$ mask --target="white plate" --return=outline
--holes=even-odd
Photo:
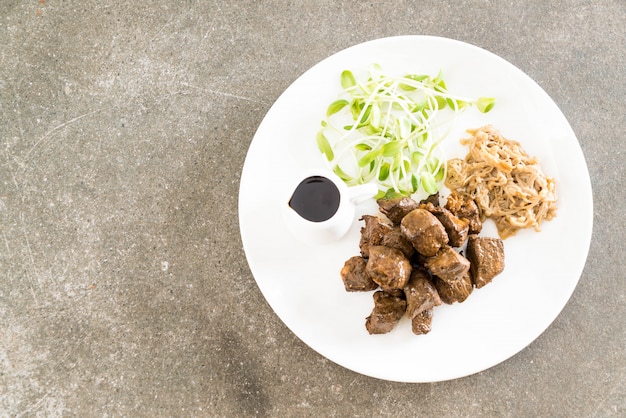
[[[404,36],[376,40],[351,47],[325,59],[303,74],[275,102],[260,125],[250,146],[242,173],[239,195],[239,219],[243,246],[252,272],[263,295],[279,317],[299,338],[323,356],[351,370],[380,379],[407,382],[432,382],[462,377],[487,369],[513,356],[537,338],[554,320],[566,304],[578,282],[588,253],[592,228],[592,192],[585,160],[574,133],[555,103],[535,82],[514,66],[496,55],[474,46],[450,39],[422,36]],[[329,103],[335,100],[340,90],[339,75],[343,69],[361,70],[376,62],[389,73],[426,73],[435,75],[442,69],[450,93],[471,97],[490,96],[497,98],[496,107],[487,115],[470,108],[457,119],[454,130],[445,143],[448,158],[465,156],[467,150],[457,143],[467,129],[492,123],[505,137],[518,140],[529,154],[538,157],[546,174],[555,178],[558,200],[557,218],[543,224],[541,233],[526,230],[505,241],[506,269],[490,285],[476,291],[462,304],[444,305],[435,308],[431,333],[421,336],[412,335],[409,322],[405,317],[390,334],[369,336],[363,325],[373,306],[372,293],[347,293],[338,274],[346,259],[358,253],[360,215],[376,213],[377,207],[373,199],[360,206],[352,228],[345,238],[332,244],[321,246],[310,245],[290,235],[282,223],[280,212],[286,185],[306,170],[327,166],[316,146],[315,136]]]

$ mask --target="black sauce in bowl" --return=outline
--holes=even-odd
[[[338,188],[332,181],[325,177],[321,176],[312,176],[303,180],[296,188],[289,202],[289,206],[297,212],[303,218],[313,222],[322,222],[331,218],[337,211],[340,201],[340,194]]]

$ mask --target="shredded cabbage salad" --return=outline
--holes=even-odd
[[[472,106],[485,113],[491,110],[495,104],[495,98],[481,97],[475,100],[461,97],[449,93],[441,71],[434,77],[423,74],[411,74],[396,76],[384,73],[380,65],[374,64],[368,68],[366,80],[362,81],[356,79],[352,71],[346,70],[341,73],[341,85],[343,89],[336,100],[329,105],[316,138],[319,149],[325,156],[334,172],[350,186],[372,182],[378,183],[379,191],[377,197],[410,196],[422,191],[429,195],[436,193],[442,185],[446,174],[446,162],[440,145],[452,128],[457,114]]]

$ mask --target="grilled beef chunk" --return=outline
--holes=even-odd
[[[409,280],[412,268],[410,261],[404,255],[400,250],[384,246],[371,246],[369,249],[369,258],[366,267],[366,271],[373,281],[380,285],[384,289],[402,289]]]
[[[373,295],[374,303],[374,307],[370,315],[366,319],[366,328],[369,334],[382,334],[390,332],[404,315],[406,308],[406,302],[403,298],[391,295],[383,291],[376,291]]]
[[[344,285],[346,291],[370,291],[378,288],[378,284],[373,281],[366,272],[367,261],[363,257],[355,256],[347,260],[340,272]]]
[[[401,198],[381,199],[377,200],[380,212],[387,216],[395,225],[399,225],[403,217],[411,211],[415,209],[419,206],[419,203],[408,197],[399,197]]]
[[[469,272],[466,272],[460,276],[456,281],[446,281],[436,276],[433,278],[433,282],[442,301],[447,304],[451,304],[458,301],[460,303],[466,300],[473,291],[473,286]]]
[[[448,243],[448,238],[445,229],[441,223],[435,216],[425,209],[417,208],[410,212],[402,218],[401,227],[402,232],[412,244],[419,253],[427,257],[435,256],[439,249]]]
[[[453,247],[461,247],[464,243],[468,236],[469,230],[469,221],[459,218],[447,209],[440,206],[436,206],[431,203],[421,204],[420,207],[429,211],[441,222],[444,227],[449,238],[449,245]]]
[[[453,192],[448,197],[445,207],[457,217],[468,222],[469,230],[469,234],[478,234],[482,229],[482,223],[479,209],[474,200],[469,197]]]
[[[437,193],[428,196],[427,198],[420,201],[420,205],[425,204],[431,204],[438,207],[440,204],[439,198],[440,198],[439,192],[435,192]]]
[[[405,300],[405,295],[403,289],[384,289],[384,292],[391,296],[397,297],[401,299]]]
[[[492,281],[494,277],[502,272],[504,268],[504,247],[503,242],[500,238],[484,237],[480,237],[476,235],[470,235],[468,239],[467,250],[467,257],[470,262],[470,273],[472,281],[477,288],[480,288]]]
[[[453,192],[448,198],[445,207],[440,204],[438,193],[418,202],[408,197],[389,199],[381,199],[377,201],[382,216],[364,215],[361,219],[365,224],[361,229],[361,239],[359,245],[362,255],[352,257],[346,261],[341,271],[341,275],[346,291],[374,291],[374,308],[366,319],[366,329],[371,334],[382,334],[390,332],[405,314],[411,320],[413,333],[417,335],[428,334],[431,330],[434,307],[444,304],[463,303],[475,288],[483,287],[504,270],[504,255],[503,240],[496,238],[484,238],[477,235],[482,229],[481,215],[477,205],[471,198]],[[458,250],[467,242],[466,258]]]
[[[412,319],[412,332],[417,335],[421,335],[426,334],[431,331],[431,327],[433,315],[433,309],[430,309],[423,311],[417,315]]]
[[[360,219],[365,222],[365,226],[360,229],[361,235],[359,247],[363,257],[369,257],[369,246],[381,245],[384,236],[391,230],[391,226],[380,218],[376,216],[369,215],[365,215]]]
[[[441,305],[442,302],[434,286],[431,282],[428,272],[420,269],[414,269],[412,273],[409,281],[404,288],[407,305],[406,310],[406,314],[411,320],[423,311],[431,309],[436,306]]]
[[[425,267],[434,275],[445,281],[450,282],[458,280],[461,275],[466,273],[470,268],[470,261],[464,257],[450,246],[444,246],[435,256],[428,258],[425,263]]]
[[[411,243],[404,235],[401,231],[399,227],[393,227],[386,233],[382,239],[381,244],[388,247],[399,249],[409,260],[415,252],[415,249]]]

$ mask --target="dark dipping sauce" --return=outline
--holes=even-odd
[[[297,212],[303,218],[313,222],[322,222],[331,218],[336,212],[339,206],[340,200],[340,194],[338,189],[334,183],[326,177],[320,176],[312,176],[303,180],[296,188],[289,202],[289,206]]]

